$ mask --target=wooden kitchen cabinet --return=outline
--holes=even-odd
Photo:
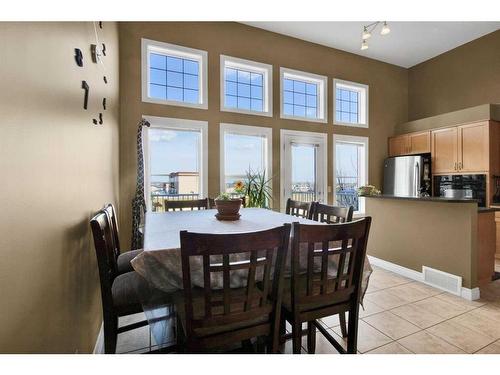
[[[416,154],[427,153],[431,152],[431,144],[430,131],[426,131],[424,132],[412,133],[408,134],[408,141],[410,149],[410,154]]]
[[[458,150],[458,129],[454,126],[453,128],[439,129],[431,132],[431,140],[432,166],[433,174],[446,173],[453,173],[457,171],[457,167],[458,161],[457,162]]]
[[[411,133],[393,137],[390,137],[388,142],[389,148],[389,156],[409,155],[414,154],[426,153],[430,152],[430,131],[425,131],[423,132]]]
[[[396,156],[408,154],[409,148],[409,139],[408,135],[404,135],[400,136],[390,137],[388,142],[389,152],[389,156]]]
[[[487,173],[489,169],[489,128],[488,123],[478,123],[449,128],[436,130],[432,131],[432,162],[434,174],[451,173]]]
[[[488,123],[475,123],[477,124],[464,125],[458,127],[458,170],[461,172],[487,172],[489,169],[489,128]]]

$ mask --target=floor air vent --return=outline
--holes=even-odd
[[[438,270],[424,266],[422,268],[424,282],[434,287],[441,289],[459,296],[461,295],[462,279],[461,277]]]

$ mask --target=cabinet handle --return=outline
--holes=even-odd
[[[463,163],[461,162],[460,161],[458,166],[459,170],[462,170],[463,168]]]
[[[457,162],[455,162],[454,165],[454,170],[457,170]]]

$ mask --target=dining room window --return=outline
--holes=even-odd
[[[307,121],[322,122],[327,122],[327,77],[306,72],[298,71],[282,67],[280,70],[281,94],[281,118]]]
[[[207,52],[182,46],[145,39],[142,39],[142,101],[147,102],[171,105],[192,107],[206,109],[207,105]]]
[[[221,123],[220,128],[220,141],[221,153],[220,157],[221,171],[221,191],[236,195],[242,195],[242,187],[248,179],[248,174],[255,176],[259,175],[268,180],[272,175],[272,128]]]
[[[351,126],[368,128],[368,85],[361,84],[359,83],[334,79],[334,98],[333,102],[334,108],[334,124],[339,125]]]
[[[166,200],[187,200],[205,198],[207,193],[207,122],[170,118],[150,117],[146,118],[152,125],[146,130],[145,143],[145,187],[148,208],[155,212],[164,212]]]
[[[221,110],[225,111],[266,116],[272,116],[272,65],[262,63],[223,55],[220,56],[221,78]]]
[[[340,135],[333,135],[334,153],[334,205],[343,206],[353,206],[355,213],[364,213],[364,198],[358,197],[358,188],[368,183],[368,137]]]

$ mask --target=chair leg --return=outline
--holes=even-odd
[[[342,337],[345,338],[348,336],[347,333],[346,317],[345,312],[341,312],[340,314],[339,312],[340,329],[341,328]]]
[[[182,324],[182,323],[178,315],[177,314],[176,325],[176,340],[178,351],[181,353],[185,352],[185,347],[186,343],[184,330]]]
[[[118,331],[118,317],[113,317],[109,318],[104,318],[104,348],[105,354],[115,354],[116,350]]]
[[[355,354],[357,353],[357,349],[358,317],[358,313],[356,309],[354,311],[352,310],[349,311],[348,333],[347,344],[347,353],[350,354]]]
[[[313,321],[307,323],[307,349],[309,354],[313,354],[315,353],[316,335],[316,328]]]
[[[301,322],[293,322],[292,327],[293,347],[293,354],[300,354],[301,352],[301,348],[302,330],[302,326]]]

